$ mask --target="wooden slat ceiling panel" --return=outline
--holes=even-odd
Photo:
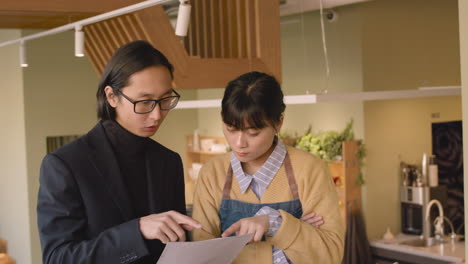
[[[99,65],[99,59],[95,51],[92,46],[91,46],[89,41],[87,42],[85,42],[85,54],[90,60],[93,67],[96,72],[102,72],[102,65]]]
[[[140,11],[90,25],[84,26],[86,54],[100,75],[107,62],[115,50],[122,45],[131,41],[143,39],[148,41],[165,54],[175,67],[175,82],[177,88],[197,88],[224,87],[228,81],[247,71],[254,70],[268,72],[274,75],[281,81],[279,23],[279,10],[277,4],[270,0],[192,0],[192,13],[188,37],[181,41],[175,34],[167,15],[161,6],[155,6]]]
[[[50,0],[1,0],[0,9],[0,28],[41,29],[47,29],[56,27],[80,20],[103,13],[144,1],[142,0],[86,0],[74,1],[68,0],[64,1]]]
[[[125,43],[130,42],[132,40],[132,36],[131,36],[129,31],[126,25],[126,24],[125,20],[121,17],[118,17],[115,19],[118,24],[118,26],[122,33],[123,34]],[[112,20],[114,20],[113,18]]]
[[[166,14],[161,6],[157,6],[91,25],[85,27],[87,46],[87,52],[96,69],[101,73],[105,64],[117,47],[134,40],[143,39],[148,41],[165,54],[175,67],[175,82],[177,88],[191,88],[224,87],[228,81],[249,70],[256,70],[271,73],[281,80],[279,40],[279,9],[269,0],[192,0],[192,13],[188,36],[182,41],[175,36],[172,26]],[[269,11],[260,10],[259,7],[265,8]],[[262,54],[270,57],[261,57]]]
[[[20,12],[16,11],[14,12],[4,11],[0,10],[0,28],[16,28],[39,29],[45,29],[57,27],[66,24],[76,21],[84,19],[98,14],[99,13],[88,13],[84,14],[76,13],[69,13],[47,12]]]
[[[103,20],[102,25],[105,29],[106,32],[109,37],[109,41],[111,42],[111,46],[114,50],[118,48],[123,41],[121,42],[119,42],[118,37],[119,37],[118,30],[117,30],[111,25],[110,21],[104,21]]]
[[[88,57],[92,64],[94,69],[99,73],[103,71],[105,64],[105,62],[101,61],[101,57],[102,58],[98,53],[98,51],[94,44],[88,41],[85,45],[85,50],[86,54],[84,54]]]
[[[15,11],[22,12],[42,12],[46,10],[53,12],[63,12],[90,13],[97,12],[99,13],[106,12],[141,2],[144,0],[141,0],[88,0],[72,1],[68,0],[40,0],[42,1],[34,0],[2,0],[1,3],[0,10],[5,10],[15,12]]]
[[[107,62],[115,51],[117,49],[121,46],[133,40],[141,39],[145,39],[145,34],[134,14],[128,14],[116,18],[89,25],[84,28],[86,35],[85,46],[94,67],[100,73],[102,72]]]

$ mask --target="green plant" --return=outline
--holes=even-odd
[[[314,154],[327,161],[338,160],[342,160],[342,142],[345,141],[354,140],[353,125],[353,120],[350,120],[343,131],[339,132],[335,131],[329,131],[316,133],[312,133],[310,127],[303,136],[298,139],[296,146],[303,150]],[[359,139],[359,149],[357,153],[360,163],[361,169],[364,165],[364,160],[366,153],[365,145]],[[362,169],[357,180],[357,184],[364,184]]]
[[[358,140],[359,142],[359,148],[357,153],[356,153],[359,159],[360,163],[360,171],[357,180],[357,184],[359,184],[361,185],[365,183],[363,175],[362,169],[364,166],[365,165],[364,160],[367,154],[367,150],[362,140]]]
[[[282,131],[278,133],[278,138],[282,140],[284,144],[291,146],[295,146],[298,136],[297,132],[294,133],[294,136],[293,136],[287,131]]]

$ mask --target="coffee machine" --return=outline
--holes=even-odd
[[[439,186],[433,187],[423,186],[419,187],[415,186],[402,186],[400,195],[401,205],[401,217],[402,233],[417,235],[422,235],[424,228],[426,207],[430,200],[435,199],[439,200],[445,208],[446,207],[447,197],[447,190],[445,186]],[[438,214],[431,211],[429,223],[432,223],[434,219]]]

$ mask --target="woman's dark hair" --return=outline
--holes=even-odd
[[[224,123],[237,129],[243,130],[247,128],[255,128],[260,129],[270,125],[274,126],[279,122],[286,106],[283,101],[283,93],[279,83],[274,77],[264,73],[256,72],[250,72],[240,76],[228,83],[222,101],[222,109],[221,114]]]
[[[103,72],[98,88],[96,96],[97,98],[97,114],[99,119],[106,120],[115,120],[115,109],[109,105],[105,92],[105,86],[111,86],[115,94],[120,97],[119,90],[128,85],[128,82],[131,75],[144,69],[153,66],[163,66],[167,68],[173,79],[173,67],[165,56],[146,41],[141,40],[128,43],[117,49],[110,59]]]

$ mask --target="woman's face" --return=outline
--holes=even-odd
[[[165,118],[169,111],[161,110],[157,104],[152,112],[144,114],[138,114],[134,112],[134,104],[122,96],[113,93],[112,88],[108,86],[105,90],[109,104],[116,109],[116,121],[124,128],[135,135],[143,137],[150,137],[154,135]],[[119,91],[125,95],[133,101],[146,100],[155,100],[170,96],[172,95],[172,79],[169,70],[163,66],[153,66],[144,69],[131,75],[128,81],[128,85],[123,88]]]
[[[264,162],[268,157],[271,151],[270,152],[275,135],[280,128],[281,127],[282,119],[276,127],[270,126],[260,129],[252,128],[248,128],[244,130],[240,130],[223,123],[223,132],[229,145],[239,161],[246,163],[259,161]]]

